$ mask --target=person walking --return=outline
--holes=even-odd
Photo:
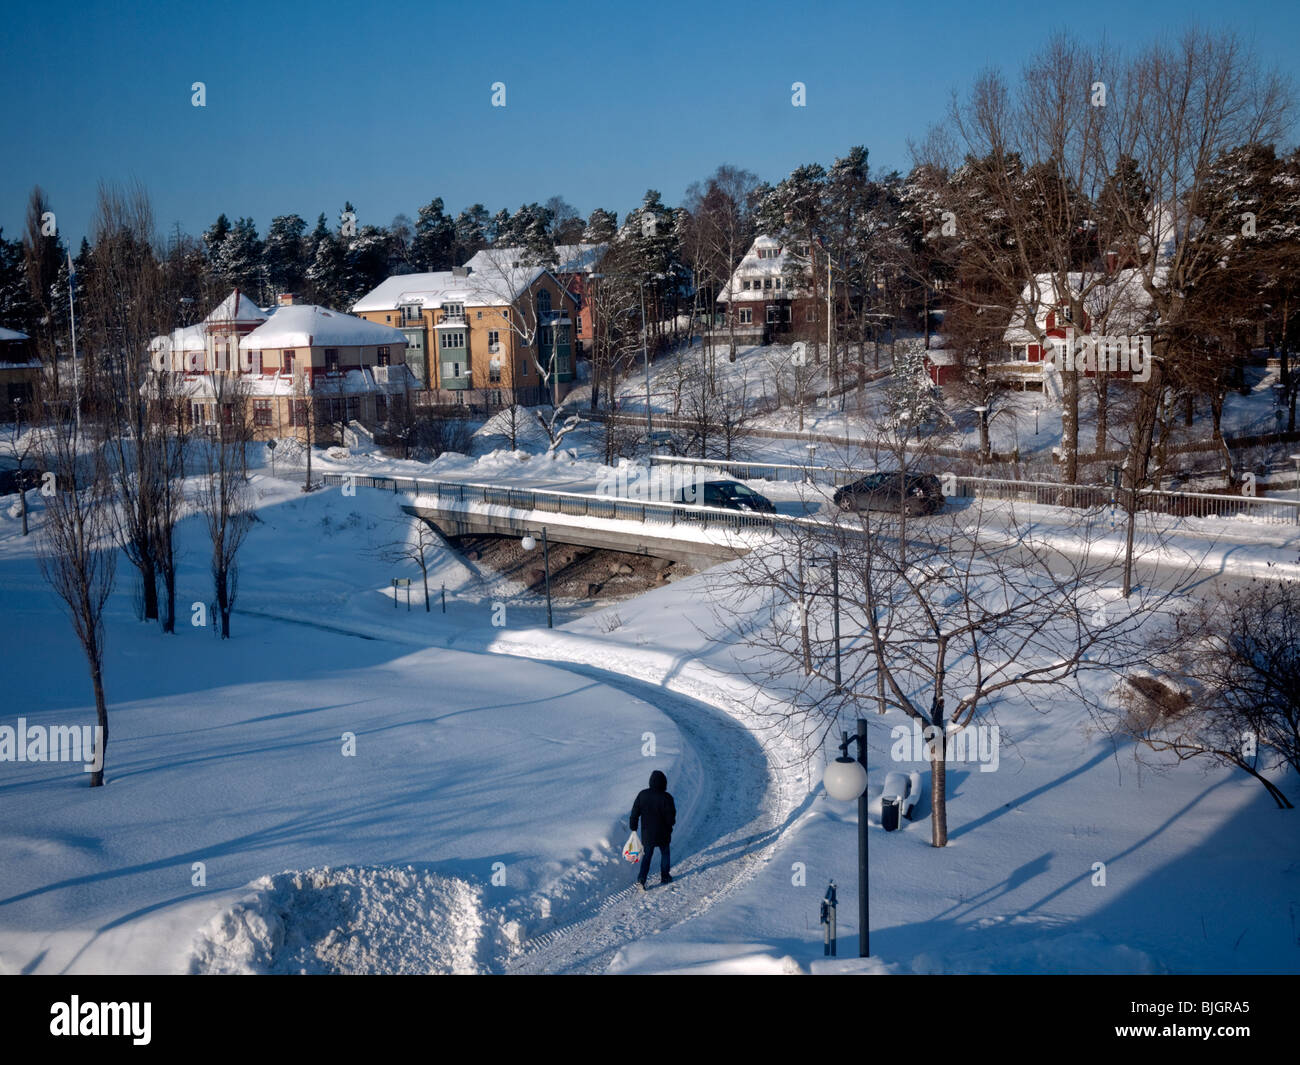
[[[670,842],[676,815],[673,797],[667,790],[666,776],[661,770],[655,770],[650,775],[648,788],[644,789],[636,796],[629,819],[630,831],[637,832],[640,823],[640,836],[643,848],[637,882],[640,889],[644,891],[653,851],[658,848],[660,852],[660,876],[662,885],[671,883],[673,879],[670,873]]]

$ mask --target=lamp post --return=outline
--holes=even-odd
[[[980,457],[982,462],[987,461],[987,449],[986,444],[988,436],[988,424],[987,419],[988,407],[981,405],[973,408],[977,415],[979,420],[980,436]]]
[[[544,575],[547,604],[547,628],[553,628],[552,603],[549,575],[549,556],[546,526],[542,528],[542,541],[544,564]],[[525,535],[521,541],[521,545],[525,551],[531,551],[535,549],[537,544],[536,539],[530,535]]]
[[[1300,501],[1300,452],[1289,456],[1297,465],[1297,500]],[[1300,524],[1300,506],[1297,509],[1297,524]]]
[[[867,721],[859,717],[856,736],[845,732],[840,747],[840,756],[826,767],[823,782],[827,795],[838,801],[858,800],[858,849],[859,957],[869,957],[869,894],[867,764]],[[848,746],[855,741],[858,746],[858,759],[848,757]]]
[[[1034,409],[1035,421],[1035,436],[1039,436],[1039,417],[1041,408],[1041,404],[1036,404]]]

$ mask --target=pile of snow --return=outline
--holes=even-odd
[[[478,949],[484,923],[480,911],[482,888],[460,879],[407,869],[326,868],[264,876],[250,885],[253,892],[210,920],[195,939],[190,962],[191,974],[309,973],[314,974],[414,973],[471,974],[479,972]]]
[[[519,407],[512,412],[510,408],[506,408],[493,415],[474,435],[473,453],[481,455],[503,448],[509,448],[510,438],[511,418],[515,417],[515,450],[545,452],[551,441],[538,420],[537,412],[533,408]]]

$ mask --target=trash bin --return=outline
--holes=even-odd
[[[885,831],[896,831],[899,826],[901,801],[896,798],[882,799],[882,811],[881,816],[882,826]]]

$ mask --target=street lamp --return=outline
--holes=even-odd
[[[987,458],[986,442],[988,438],[988,428],[987,415],[989,408],[986,406],[977,406],[972,409],[977,413],[979,419],[980,433],[980,450],[981,462]]]
[[[544,574],[547,603],[547,628],[553,628],[551,589],[549,575],[549,554],[546,527],[542,528],[542,543],[544,562]],[[525,535],[521,541],[521,545],[525,551],[533,551],[537,545],[536,539],[531,535]]]
[[[1300,501],[1300,453],[1288,456],[1297,464],[1297,500]],[[1297,523],[1300,524],[1300,507],[1297,507]]]
[[[840,747],[840,756],[826,767],[822,782],[828,795],[834,800],[846,802],[858,799],[859,957],[869,957],[869,884],[868,871],[867,724],[865,719],[859,718],[856,723],[857,731],[856,736],[845,732]],[[858,746],[858,759],[848,757],[848,747],[855,740]]]

